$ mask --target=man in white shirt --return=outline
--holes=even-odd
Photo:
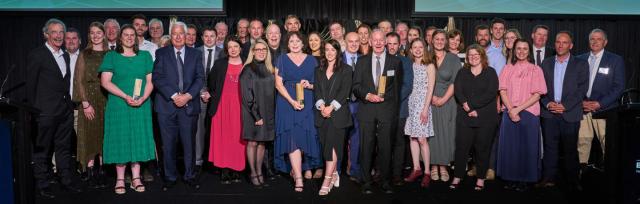
[[[147,19],[146,18],[143,14],[137,14],[132,17],[132,23],[136,31],[136,33],[138,44],[139,50],[143,50],[148,51],[151,55],[154,61],[155,61],[155,53],[158,48],[159,47],[155,44],[149,41],[144,39],[144,38],[146,31],[147,33],[148,27],[146,23]]]

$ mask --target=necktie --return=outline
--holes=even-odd
[[[351,61],[351,65],[353,70],[355,71],[355,67],[356,63],[355,58],[353,55],[351,58],[350,56]]]
[[[541,50],[536,50],[536,65],[541,66]]]
[[[376,56],[377,59],[376,64],[376,71],[374,81],[376,86],[378,86],[378,79],[382,71],[381,65],[380,62],[380,56]]]
[[[115,45],[111,45],[110,48],[110,50],[114,50],[115,49]]]
[[[594,72],[596,71],[595,68],[597,66],[596,63],[596,56],[592,55],[590,55],[589,60],[590,69],[589,72],[589,86],[588,91],[586,95],[588,97],[590,97],[592,91],[592,87],[595,76]]]
[[[184,83],[183,74],[183,61],[181,57],[181,53],[179,50],[177,53],[177,68],[179,80],[179,88],[182,93],[183,90]]]
[[[206,71],[208,72],[210,70],[212,61],[212,53],[213,49],[207,49],[208,51],[208,55],[206,67]]]

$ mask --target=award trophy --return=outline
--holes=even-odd
[[[133,98],[134,100],[138,100],[141,96],[142,80],[140,79],[135,79],[133,94]]]
[[[300,83],[296,83],[296,99],[299,104],[304,108],[304,89],[302,84]]]
[[[382,76],[379,76],[377,92],[377,94],[379,97],[384,98],[385,91],[386,89],[386,76],[380,75]]]

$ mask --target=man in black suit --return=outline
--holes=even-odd
[[[536,186],[541,187],[547,187],[554,186],[558,175],[558,163],[560,150],[564,153],[563,165],[566,172],[565,175],[568,182],[575,190],[581,190],[578,180],[579,165],[577,148],[579,127],[583,112],[582,107],[582,101],[587,93],[589,81],[588,76],[588,71],[589,65],[586,61],[570,55],[570,50],[573,46],[572,39],[572,35],[566,31],[561,31],[556,36],[555,44],[556,52],[556,56],[545,59],[542,64],[544,76],[548,89],[548,93],[541,98],[542,112],[541,110],[543,136],[544,140],[543,177],[543,181]]]
[[[371,169],[373,161],[374,150],[377,149],[377,153],[381,176],[382,181],[381,186],[382,190],[386,193],[393,193],[392,189],[389,183],[390,172],[391,140],[397,124],[399,97],[400,89],[402,82],[402,62],[395,56],[386,53],[385,48],[386,43],[385,34],[380,30],[374,30],[371,35],[370,40],[373,50],[371,54],[359,58],[354,75],[353,86],[353,92],[360,102],[359,108],[357,116],[360,123],[360,162],[364,184],[362,188],[363,193],[368,194],[372,193],[371,187],[372,183]],[[379,85],[379,76],[386,76],[386,86],[384,96],[379,95],[377,90]]]
[[[195,154],[196,168],[195,173],[200,175],[204,161],[203,156],[206,142],[205,136],[208,131],[207,131],[210,127],[210,123],[206,123],[206,118],[207,104],[210,97],[209,93],[206,89],[204,85],[200,95],[201,109],[198,117],[195,141]],[[202,54],[202,60],[204,68],[204,77],[203,84],[206,84],[209,71],[211,70],[215,61],[220,58],[220,54],[223,50],[215,45],[217,36],[216,30],[210,27],[205,27],[202,31],[202,37],[203,45],[195,49],[199,50]]]
[[[69,190],[77,193],[82,192],[78,185],[73,159],[71,157],[71,142],[73,130],[73,112],[74,106],[69,92],[71,81],[70,56],[61,49],[66,29],[65,25],[62,21],[53,18],[48,20],[43,28],[43,33],[46,39],[46,43],[30,52],[27,59],[26,74],[27,72],[26,83],[27,103],[41,111],[36,117],[37,125],[37,135],[34,142],[32,159],[34,175],[39,195],[48,198],[55,198],[49,187],[49,181],[52,177],[51,164],[51,158],[55,151],[57,172],[61,179],[61,183]]]
[[[549,27],[545,25],[536,25],[532,30],[531,36],[533,44],[533,52],[532,54],[534,58],[534,63],[539,66],[542,66],[542,62],[548,57],[555,55],[555,51],[550,47],[546,47],[547,39],[548,39]]]

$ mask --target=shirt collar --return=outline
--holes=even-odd
[[[602,49],[602,50],[595,54],[592,52],[590,52],[590,56],[596,57],[597,58],[601,58],[604,52],[604,49]]]
[[[216,46],[215,45],[211,47],[207,47],[206,45],[203,45],[204,51],[208,51],[206,50],[211,49],[215,50]]]
[[[569,52],[568,54],[564,61],[560,61],[557,55],[555,57],[555,61],[559,63],[565,63],[570,59],[571,55]]]
[[[73,53],[69,52],[67,52],[71,55],[78,56],[80,53],[80,49],[79,49],[74,52]]]
[[[185,49],[186,45],[185,45],[180,49],[178,50],[176,47],[173,47],[174,51],[174,53],[177,53],[179,50],[183,56],[184,56],[185,52]]]
[[[52,46],[50,46],[48,42],[45,42],[45,45],[55,57],[58,57],[64,54],[64,50],[63,52],[61,48],[59,48],[56,52]]]

